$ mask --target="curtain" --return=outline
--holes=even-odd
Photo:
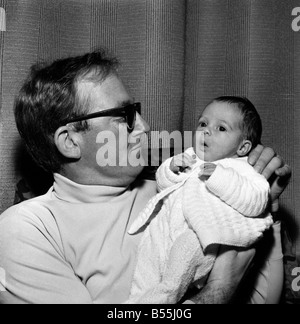
[[[0,0],[0,7],[5,9],[7,17],[7,31],[0,34],[0,213],[12,205],[16,181],[25,162],[20,156],[21,146],[13,115],[14,99],[32,64],[39,62],[50,62],[58,58],[81,54],[103,46],[118,56],[122,63],[120,75],[135,99],[143,103],[143,114],[155,131],[190,131],[195,127],[197,118],[204,107],[214,97],[227,94],[247,96],[256,106],[263,120],[263,143],[275,148],[293,168],[293,178],[281,201],[286,230],[284,235],[285,247],[286,275],[285,300],[289,302],[300,301],[299,294],[292,289],[292,270],[300,264],[299,200],[295,199],[300,191],[300,168],[297,162],[300,158],[299,138],[300,98],[300,74],[299,67],[300,33],[292,30],[292,9],[300,6],[297,0]],[[167,141],[163,139],[163,145],[168,145]]]

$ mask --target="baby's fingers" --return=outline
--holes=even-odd
[[[191,166],[196,163],[196,161],[193,157],[186,153],[183,153],[175,159],[175,165],[179,167],[186,168]]]
[[[194,164],[196,163],[196,160],[194,156],[190,156],[189,154],[185,153],[175,156],[171,164],[171,169],[177,172],[184,171],[184,170],[189,168]]]

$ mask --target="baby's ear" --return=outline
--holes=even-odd
[[[237,154],[239,157],[243,157],[247,155],[251,150],[252,149],[252,145],[251,141],[247,140],[243,140],[243,142],[241,143],[237,152]]]

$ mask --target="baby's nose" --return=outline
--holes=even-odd
[[[211,133],[209,129],[207,128],[203,131],[204,135],[210,135]]]

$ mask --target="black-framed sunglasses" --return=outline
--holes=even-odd
[[[135,126],[136,118],[136,113],[142,114],[141,113],[141,103],[134,103],[118,108],[114,108],[101,111],[95,113],[89,114],[85,116],[73,118],[69,120],[68,120],[64,123],[65,125],[77,122],[85,121],[91,119],[93,119],[101,117],[121,117],[125,119],[127,123],[128,131],[132,132]]]

